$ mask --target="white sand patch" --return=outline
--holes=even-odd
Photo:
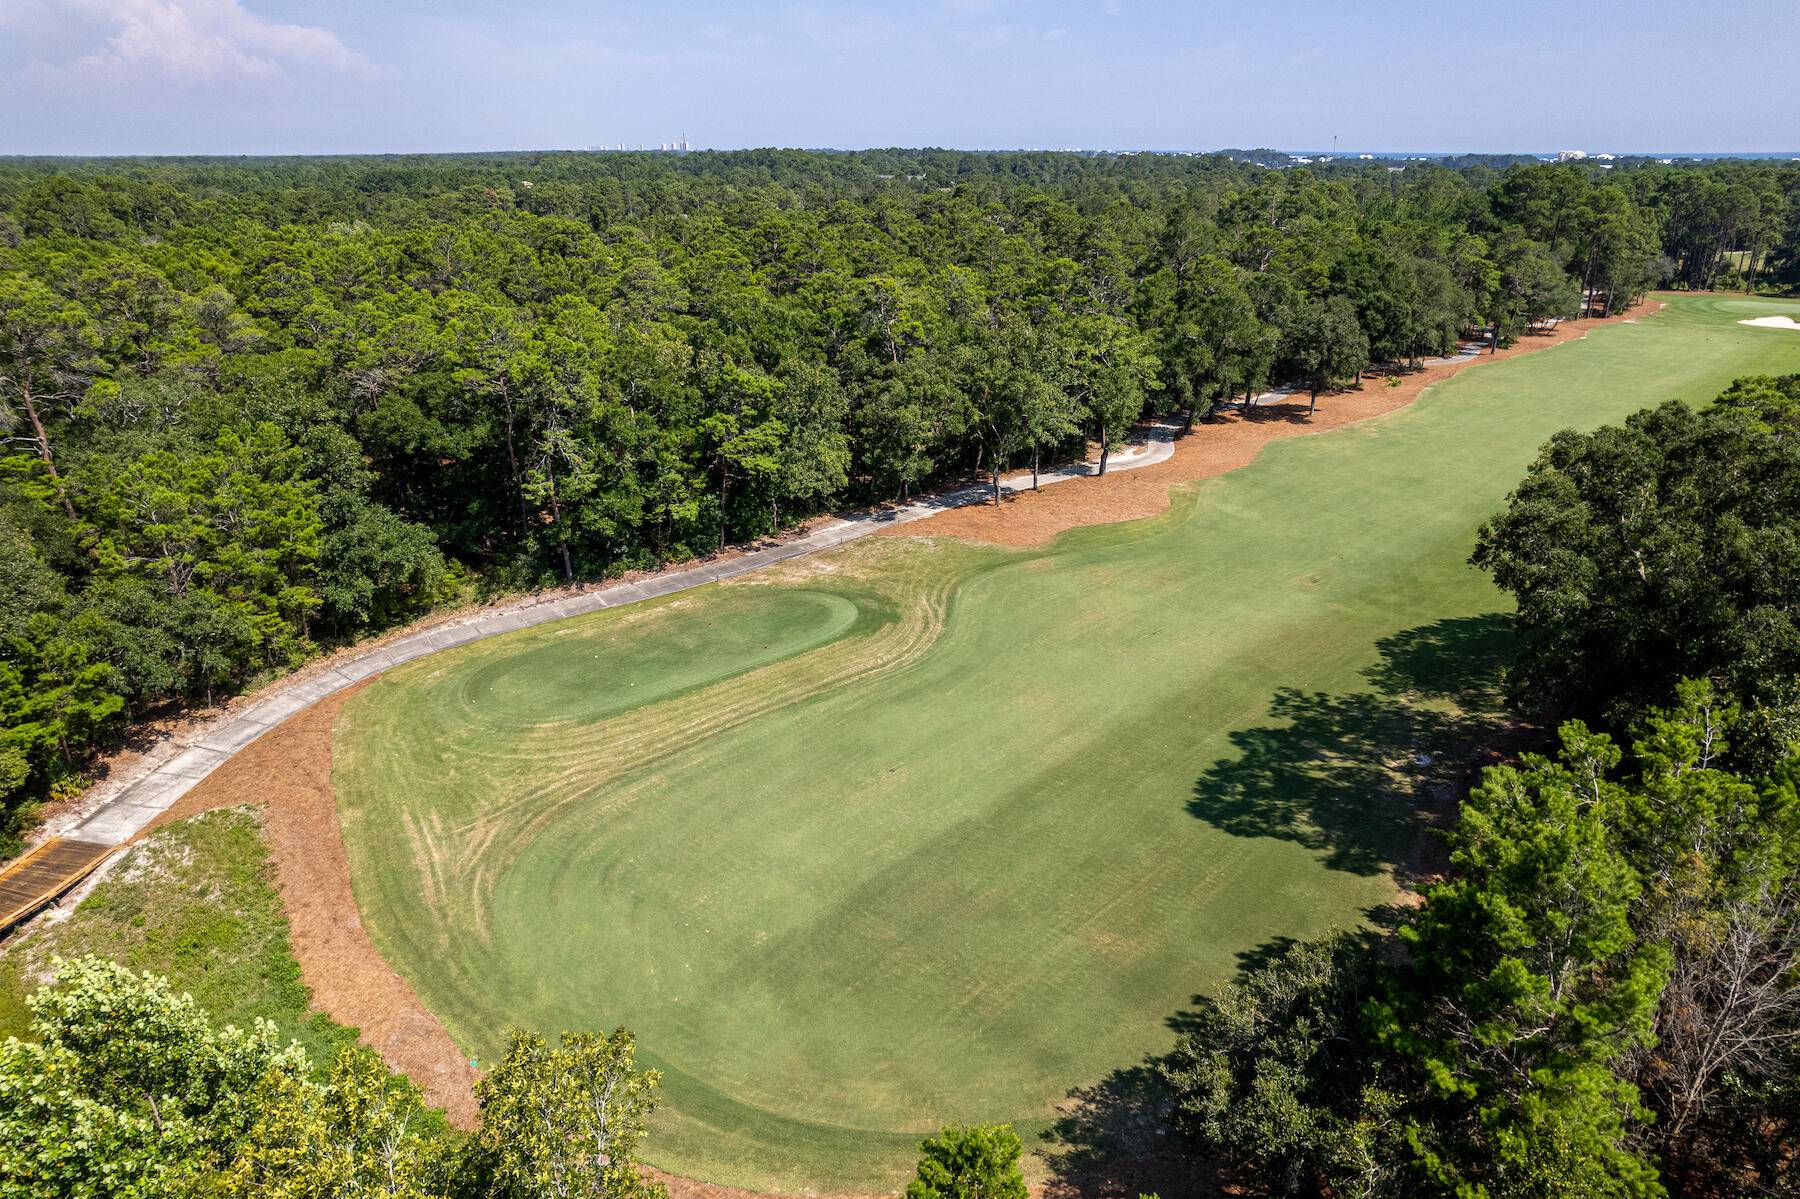
[[[1800,321],[1796,321],[1794,317],[1785,314],[1781,314],[1741,320],[1737,323],[1752,326],[1800,331]]]

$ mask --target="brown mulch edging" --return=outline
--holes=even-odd
[[[1071,528],[1151,517],[1167,509],[1171,485],[1213,477],[1249,464],[1269,441],[1321,432],[1380,416],[1410,405],[1428,387],[1470,367],[1534,352],[1583,337],[1591,328],[1654,312],[1662,302],[1647,300],[1612,317],[1564,321],[1551,332],[1524,336],[1512,346],[1467,362],[1428,367],[1396,376],[1400,386],[1390,386],[1388,377],[1371,377],[1360,389],[1321,395],[1315,415],[1307,417],[1308,398],[1304,393],[1243,412],[1234,409],[1213,422],[1196,424],[1193,432],[1177,442],[1173,456],[1162,463],[1100,477],[1068,480],[1040,492],[1013,492],[999,507],[989,504],[950,509],[921,520],[881,531],[882,536],[945,536],[1014,547],[1039,546]]]
[[[427,1011],[412,988],[380,956],[361,924],[352,889],[331,780],[331,729],[343,704],[366,685],[366,681],[318,702],[276,727],[223,764],[148,826],[148,830],[219,807],[262,805],[278,889],[289,920],[293,952],[315,1007],[340,1023],[359,1028],[362,1042],[420,1086],[430,1104],[443,1109],[458,1127],[471,1127],[477,1117],[471,1089],[477,1075],[438,1020]]]

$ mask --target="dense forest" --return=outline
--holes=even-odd
[[[1181,417],[1194,432],[1233,398],[1290,380],[1324,393],[1375,363],[1409,363],[1484,327],[1500,342],[1585,305],[1608,312],[1657,285],[1787,287],[1800,279],[1800,165],[1783,163],[1487,165],[1345,164],[1283,171],[1217,157],[773,152],[0,162],[0,856],[15,849],[33,803],[80,789],[91,754],[135,719],[224,696],[320,651],[473,594],[621,573],[709,552],[838,505],[900,497],[946,480],[1115,445],[1146,412]]]

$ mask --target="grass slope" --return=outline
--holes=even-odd
[[[291,951],[286,918],[270,876],[268,852],[257,816],[240,808],[205,814],[157,831],[132,848],[66,919],[10,941],[0,957],[0,1037],[26,1034],[30,1020],[23,998],[41,982],[53,958],[97,954],[136,970],[168,976],[177,988],[190,993],[217,1022],[246,1025],[257,1016],[272,1020],[284,1038],[302,1042],[316,1064],[327,1064],[343,1046],[354,1043],[356,1033],[308,1010],[310,996]]]
[[[1069,533],[1046,550],[1015,552],[903,539],[866,542],[745,581],[471,646],[397,669],[346,705],[335,734],[336,774],[356,890],[375,942],[471,1053],[493,1055],[507,1026],[631,1026],[669,1082],[647,1158],[668,1170],[756,1188],[874,1189],[900,1180],[920,1132],[949,1119],[1045,1124],[1068,1092],[1167,1044],[1171,1016],[1281,941],[1353,923],[1397,896],[1394,869],[1419,845],[1426,801],[1493,704],[1492,679],[1506,647],[1502,596],[1465,562],[1476,534],[1553,430],[1606,423],[1669,397],[1704,402],[1740,374],[1800,371],[1800,337],[1734,323],[1791,305],[1694,297],[1638,324],[1456,377],[1394,416],[1324,436],[1274,443],[1253,466],[1184,490],[1163,518]]]

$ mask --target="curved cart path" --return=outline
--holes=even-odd
[[[223,714],[144,757],[105,784],[96,807],[49,830],[71,840],[107,845],[123,845],[234,755],[272,729],[317,702],[393,667],[441,650],[548,622],[695,588],[841,545],[888,528],[926,518],[946,510],[989,500],[992,493],[987,483],[935,494],[910,503],[864,510],[797,537],[729,558],[665,572],[635,582],[611,584],[552,599],[537,597],[488,609],[460,621],[440,624],[332,659],[299,679],[275,685],[245,707]],[[1167,422],[1149,426],[1142,438],[1109,458],[1108,473],[1152,466],[1172,457],[1177,427]],[[1094,463],[1082,462],[1042,472],[1042,486],[1097,474]],[[1001,486],[1008,493],[1031,489],[1030,472],[1004,477]]]
[[[686,590],[751,572],[957,508],[987,502],[992,490],[984,483],[935,494],[907,504],[883,506],[858,512],[800,536],[729,558],[665,572],[637,581],[585,589],[557,598],[532,597],[387,640],[363,651],[351,650],[290,681],[274,685],[245,707],[224,713],[147,754],[102,784],[81,815],[51,822],[46,831],[67,839],[106,845],[123,845],[226,761],[274,727],[317,702],[395,666],[438,651],[552,621]],[[1148,426],[1142,437],[1109,458],[1108,473],[1151,467],[1173,457],[1178,426],[1166,420]],[[1096,463],[1080,462],[1041,472],[1042,487],[1098,474]],[[1469,345],[1450,357],[1425,359],[1425,366],[1461,365],[1481,356],[1480,346]],[[1003,478],[1001,488],[1009,494],[1032,489],[1031,473],[1025,470]],[[1258,405],[1290,398],[1300,389],[1280,388],[1255,397]]]

